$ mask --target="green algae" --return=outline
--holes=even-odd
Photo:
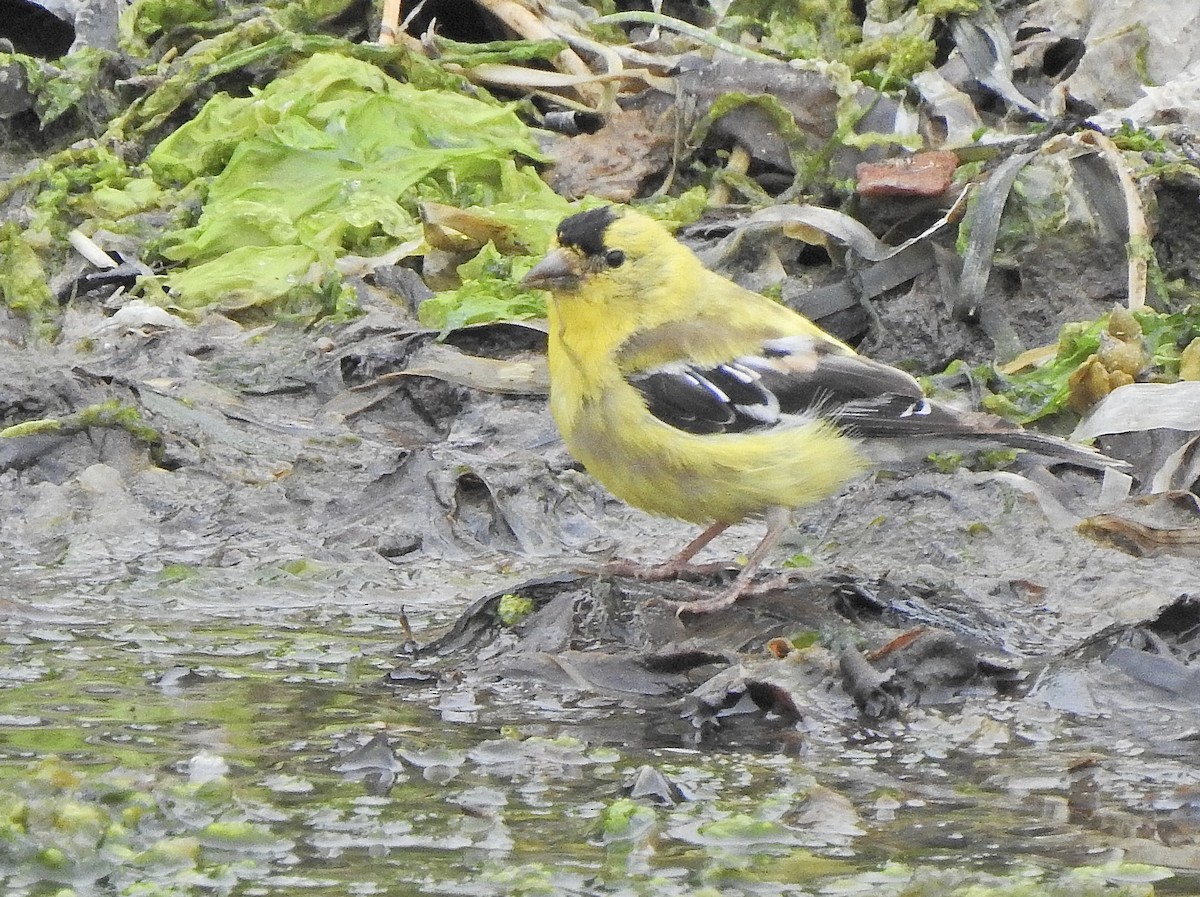
[[[127,107],[100,137],[53,155],[0,188],[0,200],[26,189],[32,197],[33,220],[20,231],[6,224],[0,286],[6,303],[31,321],[43,336],[53,336],[57,309],[45,285],[45,271],[67,253],[66,234],[72,227],[131,234],[174,267],[161,276],[143,279],[133,293],[192,317],[208,309],[278,320],[341,319],[357,313],[356,293],[334,269],[341,255],[377,256],[404,246],[409,257],[425,252],[419,206],[427,201],[487,210],[521,231],[530,259],[543,251],[556,222],[571,208],[544,185],[530,166],[541,154],[512,108],[492,100],[440,66],[397,47],[362,45],[313,31],[345,9],[347,0],[297,0],[230,23],[210,4],[137,3],[121,20],[125,41],[147,53],[155,36],[211,27],[219,33],[202,39],[181,58],[159,63],[160,85]],[[213,79],[250,68],[279,68],[279,76],[248,96],[216,95],[187,123],[157,142],[163,127]],[[523,300],[530,314],[542,311],[540,295],[527,293]],[[131,164],[130,144],[148,151],[146,164]],[[501,284],[488,269],[476,294]],[[68,87],[82,82],[62,74],[45,82]],[[525,50],[492,47],[490,53],[520,54]],[[503,304],[491,312],[492,320],[511,312]],[[540,44],[529,51],[544,54],[553,48]]]
[[[601,839],[607,844],[622,842],[635,842],[643,840],[653,828],[657,820],[656,812],[650,807],[629,798],[621,798],[606,806],[601,817],[600,827]]]
[[[538,257],[502,255],[490,241],[475,257],[456,268],[463,285],[456,289],[443,291],[420,305],[419,316],[421,323],[445,332],[465,326],[499,320],[521,320],[545,316],[545,303],[539,292],[521,288],[520,279],[535,265]]]
[[[917,8],[921,13],[941,18],[953,15],[971,16],[983,7],[983,0],[918,0]]]
[[[58,59],[50,61],[17,53],[0,53],[0,67],[17,66],[24,72],[27,88],[34,101],[33,111],[43,129],[51,126],[70,111],[78,108],[97,92],[102,68],[112,55],[109,51],[92,48],[83,48]]]
[[[1025,371],[1005,375],[999,381],[993,394],[984,397],[983,404],[989,410],[1023,423],[1029,423],[1070,409],[1073,389],[1072,376],[1100,349],[1113,317],[1110,312],[1095,321],[1068,324],[1061,329],[1054,358],[1050,362]],[[1139,376],[1144,380],[1155,382],[1173,382],[1179,379],[1182,359],[1189,344],[1200,335],[1200,310],[1192,308],[1177,312],[1165,313],[1147,307],[1120,313],[1131,315],[1141,332],[1136,338],[1144,362]]]
[[[535,606],[532,600],[524,596],[513,594],[504,594],[498,604],[497,613],[500,620],[503,625],[510,628],[517,625],[534,611]]]
[[[487,207],[492,215],[515,226],[538,251],[545,247],[554,224],[569,208],[530,171],[519,167],[513,157],[540,158],[528,132],[510,108],[447,92],[425,91],[392,78],[370,64],[335,54],[321,53],[251,97],[219,96],[208,103],[196,118],[162,142],[147,161],[161,184],[210,178],[202,212],[194,226],[168,236],[158,244],[163,256],[184,266],[164,278],[180,307],[244,307],[275,303],[286,314],[303,314],[308,304],[293,308],[297,295],[326,296],[322,310],[336,317],[354,310],[354,293],[330,272],[335,257],[348,253],[372,257],[404,243],[421,252],[422,229],[418,206],[421,201]],[[487,284],[503,284],[504,279],[480,260],[478,275]]]
[[[18,438],[33,435],[49,433],[69,434],[93,428],[107,428],[123,430],[138,440],[149,445],[158,445],[161,441],[161,436],[156,429],[146,424],[137,408],[114,399],[86,407],[75,413],[59,418],[40,419],[22,422],[0,430],[0,438]]]
[[[769,0],[734,0],[721,24],[721,30],[728,35],[743,32],[755,34],[763,50],[787,59],[818,60],[846,64],[859,78],[875,81],[868,74],[882,75],[894,82],[904,82],[929,67],[937,49],[931,37],[935,19],[962,12],[971,0],[954,3],[920,4],[916,10],[909,11],[879,3],[869,4],[867,8],[868,27],[877,33],[868,33],[851,3],[844,0],[790,0],[782,4]]]
[[[52,320],[57,310],[57,303],[48,285],[46,273],[39,255],[31,243],[28,230],[12,222],[0,223],[0,295],[8,307],[28,320],[35,329],[44,333],[53,328]]]

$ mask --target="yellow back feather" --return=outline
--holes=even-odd
[[[604,247],[625,253],[626,263],[614,268],[589,268],[579,291],[556,294],[550,308],[551,331],[568,341],[579,355],[613,354],[634,335],[664,324],[692,320],[704,334],[703,345],[699,339],[678,347],[679,354],[703,364],[724,361],[764,339],[803,335],[834,345],[846,353],[852,350],[799,314],[709,271],[689,249],[676,241],[662,224],[637,212],[625,209],[604,233]],[[671,360],[665,357],[641,359],[647,366]],[[580,265],[588,264],[581,254]]]

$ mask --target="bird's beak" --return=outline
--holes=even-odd
[[[521,282],[522,287],[551,290],[569,290],[578,285],[582,272],[578,255],[561,248],[552,251],[528,272]]]

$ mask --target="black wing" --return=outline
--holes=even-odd
[[[651,413],[663,422],[690,433],[701,434],[742,432],[777,425],[781,418],[779,401],[756,370],[739,360],[710,367],[678,363],[630,377],[629,382],[642,394]]]
[[[835,424],[850,437],[866,441],[879,440],[923,455],[930,445],[930,437],[966,447],[1005,446],[1034,452],[1043,457],[1099,469],[1128,466],[1088,448],[1051,436],[1035,433],[992,415],[961,410],[924,398],[918,383],[905,372],[851,353],[838,345],[803,336],[764,340],[758,353],[742,355],[721,364],[701,365],[677,361],[627,376],[628,382],[641,393],[651,414],[673,427],[694,434],[751,432],[823,418]]]
[[[757,354],[743,355],[716,365],[675,362],[629,376],[629,383],[642,394],[651,413],[665,423],[694,434],[751,432],[822,415],[838,421],[841,407],[851,402],[880,398],[882,394],[907,396],[908,405],[921,396],[919,385],[909,375],[888,366],[854,355],[837,345],[800,336],[765,340]]]

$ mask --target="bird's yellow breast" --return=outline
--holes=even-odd
[[[643,510],[700,524],[731,523],[759,515],[772,506],[794,508],[826,498],[867,467],[867,462],[852,442],[827,421],[817,420],[756,432],[699,435],[688,433],[664,423],[649,412],[640,393],[618,376],[606,381],[595,379],[593,371],[576,366],[569,348],[551,338],[551,411],[570,453],[616,497]]]

